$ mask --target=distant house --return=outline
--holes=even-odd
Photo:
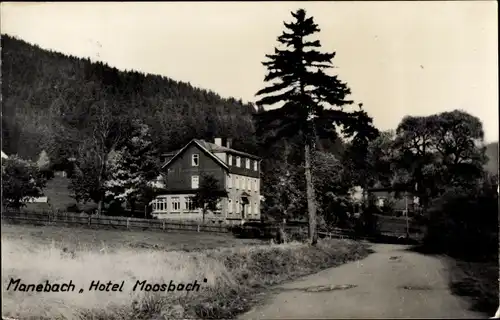
[[[375,197],[377,206],[382,207],[389,201],[391,202],[393,210],[396,215],[404,215],[406,211],[410,212],[414,211],[415,207],[418,203],[418,200],[413,194],[402,191],[399,191],[392,188],[385,188],[381,187],[379,188],[372,188],[367,190],[367,192]],[[396,195],[399,193],[399,196]]]
[[[163,155],[162,175],[164,179],[159,178],[154,184],[165,189],[164,193],[151,202],[152,208],[152,215],[160,219],[177,220],[202,220],[202,211],[198,208],[194,208],[191,199],[200,185],[202,174],[209,174],[218,180],[220,186],[228,192],[228,197],[221,199],[218,210],[208,213],[205,217],[206,221],[217,223],[237,224],[247,220],[260,220],[260,206],[261,202],[260,187],[260,158],[254,155],[242,152],[231,148],[231,139],[215,138],[213,143],[197,139],[193,139],[180,150]]]

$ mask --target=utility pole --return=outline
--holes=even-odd
[[[405,192],[405,205],[406,223],[406,237],[409,238],[409,225],[408,208],[408,192]]]

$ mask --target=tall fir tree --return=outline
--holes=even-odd
[[[337,127],[341,127],[343,135],[353,139],[354,145],[361,149],[365,148],[368,141],[376,137],[379,132],[372,126],[372,119],[359,106],[359,110],[349,112],[342,110],[344,106],[351,105],[352,101],[345,99],[351,93],[347,84],[339,80],[336,75],[332,76],[325,73],[326,69],[334,67],[331,60],[335,57],[335,53],[323,53],[315,49],[322,47],[320,41],[307,38],[321,31],[311,17],[306,17],[306,10],[301,9],[291,13],[295,21],[284,24],[287,30],[278,38],[278,42],[283,45],[283,49],[275,48],[274,54],[265,56],[269,59],[262,64],[269,70],[263,81],[273,83],[257,92],[256,96],[262,96],[257,103],[261,111],[263,106],[268,105],[283,104],[280,108],[260,112],[256,115],[258,127],[257,132],[267,145],[284,137],[291,137],[298,133],[301,137],[304,155],[309,227],[309,238],[312,245],[317,243],[315,190],[311,172],[311,153],[314,152],[316,139],[326,137],[335,140],[337,136]]]

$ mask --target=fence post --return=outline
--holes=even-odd
[[[165,230],[165,220],[163,220],[162,223],[162,229]]]
[[[126,228],[129,229],[129,224],[130,218],[127,218],[126,223]]]
[[[88,220],[88,225],[90,228],[91,224],[91,217],[93,216],[89,215]]]

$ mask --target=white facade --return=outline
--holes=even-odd
[[[245,220],[252,219],[260,219],[260,179],[241,175],[231,174],[226,174],[226,188],[228,192],[228,202],[232,205],[228,207],[227,216],[228,218],[237,219],[245,218]],[[242,218],[242,195],[244,192],[249,195],[249,202],[245,209],[244,216]]]
[[[207,212],[205,215],[205,221],[215,223],[238,223],[242,220],[260,220],[261,216],[260,209],[261,202],[260,187],[260,179],[241,175],[231,174],[227,174],[225,185],[228,192],[228,197],[221,200],[219,209],[215,212]],[[192,207],[190,199],[195,194],[173,194],[171,195],[161,195],[151,202],[152,208],[152,215],[160,219],[190,221],[203,221],[202,209]],[[245,205],[243,214],[243,205],[242,196],[244,192],[248,197],[249,204]]]
[[[154,200],[151,203],[153,211],[151,214],[159,219],[185,221],[203,221],[202,209],[192,207],[190,199],[195,194],[174,194],[172,195],[165,195],[159,196]],[[225,222],[224,210],[227,206],[227,199],[222,199],[220,206],[221,209],[214,212],[208,211],[205,215],[205,222],[221,223]]]

